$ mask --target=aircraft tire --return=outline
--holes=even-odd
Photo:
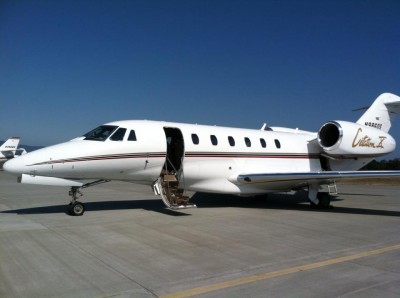
[[[316,205],[313,201],[309,200],[310,205],[314,208],[325,209],[332,208],[331,204],[330,206],[331,200],[329,193],[325,192],[321,192],[317,194],[317,197],[319,201],[318,205],[317,203]]]
[[[331,199],[329,193],[325,192],[321,192],[317,194],[318,201],[319,199],[318,207],[324,209],[330,208]]]
[[[71,204],[69,204],[68,209],[68,213],[73,216],[82,216],[84,214],[85,210],[84,204],[80,202],[76,201],[75,203]]]

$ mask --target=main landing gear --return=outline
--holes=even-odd
[[[331,201],[331,197],[329,193],[327,192],[319,192],[319,185],[309,185],[309,190],[308,195],[309,201],[312,207],[316,207],[322,209],[328,209],[333,207],[330,205]]]
[[[322,209],[328,209],[333,207],[330,205],[331,201],[331,196],[326,192],[319,192],[317,195],[317,197],[318,203],[316,203],[310,199],[310,204],[312,207],[316,207]]]
[[[71,196],[71,200],[69,204],[67,209],[67,213],[72,216],[79,216],[83,215],[85,211],[85,207],[84,204],[76,200],[80,197],[83,196],[83,195],[80,190],[81,189],[100,184],[105,183],[111,181],[109,180],[98,180],[93,182],[87,183],[79,187],[73,186],[69,192],[69,196]]]

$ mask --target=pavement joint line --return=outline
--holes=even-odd
[[[374,250],[367,251],[347,256],[340,257],[294,267],[260,274],[253,275],[246,277],[236,279],[228,280],[224,282],[207,285],[169,294],[158,296],[161,298],[181,298],[190,297],[215,291],[237,286],[251,283],[262,280],[265,280],[290,274],[295,273],[302,272],[319,268],[350,261],[397,250],[400,250],[400,244],[389,246]]]
[[[98,262],[102,264],[107,268],[112,271],[122,276],[140,287],[146,291],[146,292],[155,297],[158,297],[153,291],[139,282],[132,278],[130,276],[118,269],[108,263],[94,253],[92,253],[86,249],[82,247],[79,246],[75,241],[70,239],[59,233],[56,229],[51,228],[47,228],[53,233],[68,243],[81,251],[91,257]],[[119,295],[120,294],[115,294],[115,295]],[[114,296],[114,295],[111,295],[111,297]]]

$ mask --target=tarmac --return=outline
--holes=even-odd
[[[0,297],[308,297],[400,297],[400,185],[340,185],[338,194],[331,204],[335,207],[327,210],[312,209],[309,205],[305,194],[275,194],[260,198],[248,198],[225,195],[195,194],[192,199],[198,208],[175,211],[165,209],[159,197],[155,196],[149,187],[120,182],[112,182],[86,189],[81,201],[85,203],[86,211],[83,216],[75,217],[66,214],[66,206],[69,201],[68,188],[18,184],[16,178],[4,172],[0,172]]]

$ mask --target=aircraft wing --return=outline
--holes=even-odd
[[[322,185],[331,183],[337,181],[352,181],[369,179],[399,177],[400,179],[400,171],[323,171],[321,172],[305,172],[283,173],[277,173],[241,174],[236,177],[236,179],[229,179],[234,183],[238,185],[247,185],[262,188],[269,188],[269,186],[285,187],[292,186],[292,188],[303,187],[312,184]]]

